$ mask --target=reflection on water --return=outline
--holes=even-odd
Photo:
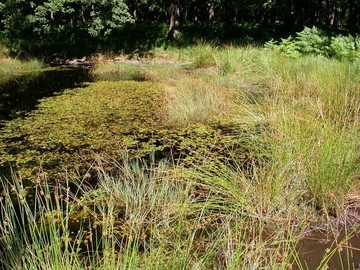
[[[344,232],[340,233],[335,240],[335,237],[324,234],[318,231],[315,231],[306,236],[299,242],[298,249],[299,257],[302,267],[297,266],[292,269],[307,269],[311,270],[315,269],[344,270],[360,270],[360,232],[346,235]]]
[[[65,89],[77,87],[80,87],[83,82],[89,82],[93,80],[86,69],[60,69],[58,70],[50,70],[39,72],[30,73],[25,75],[15,76],[10,79],[10,80],[0,83],[0,120],[8,120],[23,116],[35,108],[40,98],[48,97],[61,92]]]

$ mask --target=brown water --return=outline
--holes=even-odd
[[[331,235],[327,235],[318,231],[315,231],[310,233],[299,242],[298,247],[298,251],[301,267],[297,265],[292,269],[307,269],[311,270],[316,269],[323,269],[336,270],[340,269],[344,270],[360,270],[360,231],[346,234],[343,232],[336,236]]]

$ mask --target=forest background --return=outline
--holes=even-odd
[[[155,1],[141,0],[41,0],[34,1],[22,0],[7,0],[0,2],[0,23],[1,42],[10,52],[16,55],[21,51],[31,55],[48,57],[56,53],[66,57],[89,55],[95,52],[107,51],[128,53],[136,50],[143,51],[151,49],[155,46],[168,45],[184,46],[194,44],[200,39],[204,41],[238,44],[262,44],[272,38],[278,39],[302,30],[305,26],[310,27],[315,26],[324,30],[330,35],[347,34],[356,35],[359,29],[360,19],[360,4],[358,0],[325,0],[310,1],[288,0],[284,1],[274,0],[214,0],[210,1],[190,0],[180,0],[176,1],[162,0]]]

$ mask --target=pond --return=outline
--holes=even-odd
[[[67,89],[80,88],[86,84],[101,79],[95,78],[85,69],[57,69],[16,76],[9,80],[0,84],[0,123],[24,117],[37,108],[40,99],[61,94]],[[334,250],[335,246],[336,251],[325,264],[330,269],[360,269],[360,235],[354,234],[349,237],[349,241],[333,246],[336,242],[333,237],[317,232],[313,232],[304,236],[297,246],[301,267],[295,265],[292,269],[316,269],[321,263],[328,250]],[[227,136],[230,132],[226,132],[224,127],[209,128],[195,127],[191,132],[182,130],[162,131],[154,128],[137,132],[137,138],[134,140],[134,132],[130,131],[126,134],[128,142],[136,148],[142,145],[150,148],[156,146],[160,151],[169,150],[168,148],[161,148],[162,143],[170,146],[170,142],[177,147],[195,147],[191,141],[192,137],[197,139],[197,145],[202,138],[205,142],[209,140],[209,134],[214,138],[213,149],[217,142],[217,136]],[[69,142],[76,139],[77,145],[89,146],[90,139],[94,142],[96,138],[90,138],[92,134],[103,124],[110,125],[115,123],[119,130],[124,128],[119,125],[122,115],[116,115],[111,110],[107,112],[106,118],[100,119],[98,123],[89,119],[87,110],[83,119],[79,120],[76,133],[68,133],[67,140],[60,136],[63,131],[68,132],[68,127],[58,133],[54,129],[50,135],[54,138],[53,145],[46,145],[47,148],[33,149],[35,154],[46,154],[52,151],[65,152],[72,157],[78,152]],[[103,85],[109,87],[114,91],[113,98],[104,101],[102,105],[107,104],[108,108],[114,108],[114,112],[121,108],[135,124],[137,120],[142,123],[140,115],[135,115],[131,108],[124,105],[119,106],[115,98],[119,98],[124,92],[117,92],[112,84]],[[103,141],[109,138],[119,138],[120,131],[116,132],[107,127],[104,132],[96,136]],[[138,100],[136,94],[137,88],[134,88],[134,93],[124,96],[124,100],[129,100],[135,104]],[[180,136],[187,136],[190,140],[181,141]],[[338,238],[339,244],[345,237],[342,233]],[[98,89],[90,88],[94,95]],[[104,148],[103,144],[98,148],[92,148],[96,150]],[[82,97],[78,96],[77,102],[81,101]],[[97,99],[103,98],[100,92]],[[33,141],[29,141],[28,145],[32,145]],[[144,113],[137,108],[138,113]],[[224,133],[218,133],[222,128]],[[149,112],[150,119],[153,112]],[[13,137],[17,140],[22,137]],[[104,76],[104,80],[110,79]],[[114,148],[110,144],[109,149]],[[125,138],[123,133],[121,139]],[[228,144],[231,137],[228,137]],[[52,158],[49,153],[48,158]],[[130,79],[126,77],[121,79]],[[141,84],[146,82],[137,82]]]

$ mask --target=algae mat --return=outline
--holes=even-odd
[[[38,170],[40,164],[45,169],[50,167],[75,165],[84,161],[84,151],[100,153],[106,152],[110,154],[116,152],[122,147],[131,147],[136,145],[136,134],[139,130],[155,128],[158,124],[156,108],[159,108],[159,86],[153,83],[145,82],[140,83],[131,81],[115,82],[103,82],[90,83],[82,88],[67,90],[62,94],[54,97],[42,99],[36,110],[23,119],[16,119],[7,123],[1,131],[0,136],[1,141],[0,150],[1,166],[7,168],[9,163],[24,173]]]
[[[37,109],[24,118],[20,118],[7,122],[0,132],[0,155],[1,175],[8,175],[10,166],[20,173],[23,178],[34,180],[39,172],[51,172],[53,176],[63,173],[65,168],[68,172],[75,172],[79,175],[84,174],[94,160],[97,155],[105,156],[115,159],[121,160],[125,155],[131,158],[142,157],[156,152],[158,158],[163,158],[167,155],[186,156],[189,160],[196,153],[210,159],[210,154],[224,160],[228,157],[229,149],[237,150],[230,155],[243,160],[250,145],[243,146],[241,137],[247,134],[236,127],[222,126],[218,124],[195,123],[182,127],[174,127],[164,121],[164,103],[162,85],[157,83],[147,82],[123,81],[113,82],[101,81],[94,83],[90,83],[81,88],[67,90],[60,95],[41,100]]]

